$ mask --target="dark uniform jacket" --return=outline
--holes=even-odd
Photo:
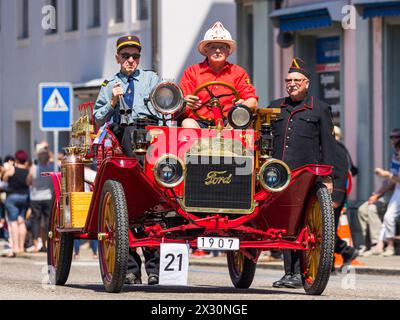
[[[346,193],[348,176],[350,171],[353,176],[357,174],[358,170],[352,162],[351,156],[345,146],[340,142],[336,140],[335,160],[333,172],[334,185],[334,189],[332,195],[332,200],[340,204],[344,203],[346,199]]]
[[[336,144],[336,154],[333,172],[334,185],[334,189],[332,195],[332,200],[340,204],[345,201],[346,194],[346,190],[348,174],[350,165],[349,164],[347,155],[347,151],[344,145],[337,141]]]
[[[331,110],[329,105],[316,99],[312,96],[307,96],[302,102],[294,102],[288,97],[272,101],[269,108],[281,108],[281,113],[273,123],[274,144],[273,157],[281,160],[288,164],[291,170],[308,164],[317,164],[334,165],[335,155],[335,140],[333,134],[333,126],[331,114]]]

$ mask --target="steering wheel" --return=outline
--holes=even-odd
[[[221,107],[219,99],[223,97],[234,95],[236,101],[240,100],[238,91],[230,84],[225,82],[219,81],[210,81],[212,82],[207,82],[198,87],[194,90],[193,95],[197,95],[201,90],[205,89],[210,97],[207,101],[203,102],[198,109],[191,109],[193,113],[199,120],[212,121],[212,118],[205,117],[199,114],[197,110],[205,106],[210,110],[214,107]],[[232,93],[223,94],[215,96],[211,91],[209,87],[213,86],[218,85],[228,88]],[[222,114],[222,109],[221,112]]]

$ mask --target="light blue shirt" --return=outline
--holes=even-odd
[[[396,154],[393,154],[392,157],[391,166],[391,170],[390,168],[391,173],[395,176],[399,176],[400,166],[400,161],[397,159]]]
[[[128,77],[119,71],[114,77],[109,80],[104,82],[101,89],[95,104],[94,111],[94,116],[97,124],[101,126],[108,121],[111,123],[118,119],[119,113],[119,103],[114,109],[111,105],[112,92],[114,84],[119,81],[124,92],[126,92],[128,85]],[[133,109],[132,114],[134,119],[140,116],[147,116],[151,115],[145,105],[144,100],[145,98],[149,98],[149,96],[154,87],[159,83],[159,77],[152,71],[145,71],[141,69],[137,69],[133,74],[134,82],[134,94]],[[153,114],[158,115],[149,102],[149,108]]]

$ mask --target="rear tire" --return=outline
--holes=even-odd
[[[73,247],[73,240],[72,234],[59,232],[57,229],[60,225],[59,216],[60,208],[60,204],[56,199],[53,204],[52,211],[50,216],[49,229],[50,230],[48,239],[47,250],[47,257],[50,281],[53,284],[61,286],[65,284],[68,278],[72,261]]]
[[[229,251],[227,254],[227,260],[230,277],[233,284],[235,288],[248,289],[251,285],[253,281],[255,274],[257,264],[243,255],[240,251]],[[248,251],[255,256],[256,250],[254,249],[249,249]]]
[[[326,288],[331,273],[335,242],[335,230],[334,215],[331,197],[326,187],[321,185],[317,189],[316,193],[311,199],[306,213],[305,224],[308,228],[309,238],[316,238],[315,246],[311,247],[306,251],[302,251],[301,258],[301,262],[303,274],[303,287],[308,295],[320,295]]]

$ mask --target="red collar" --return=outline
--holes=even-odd
[[[209,66],[207,58],[204,61],[199,64],[200,68],[200,73],[204,73],[209,72],[216,74],[218,74]],[[226,61],[224,66],[219,73],[221,73],[225,70],[230,68],[233,65],[227,61]]]

